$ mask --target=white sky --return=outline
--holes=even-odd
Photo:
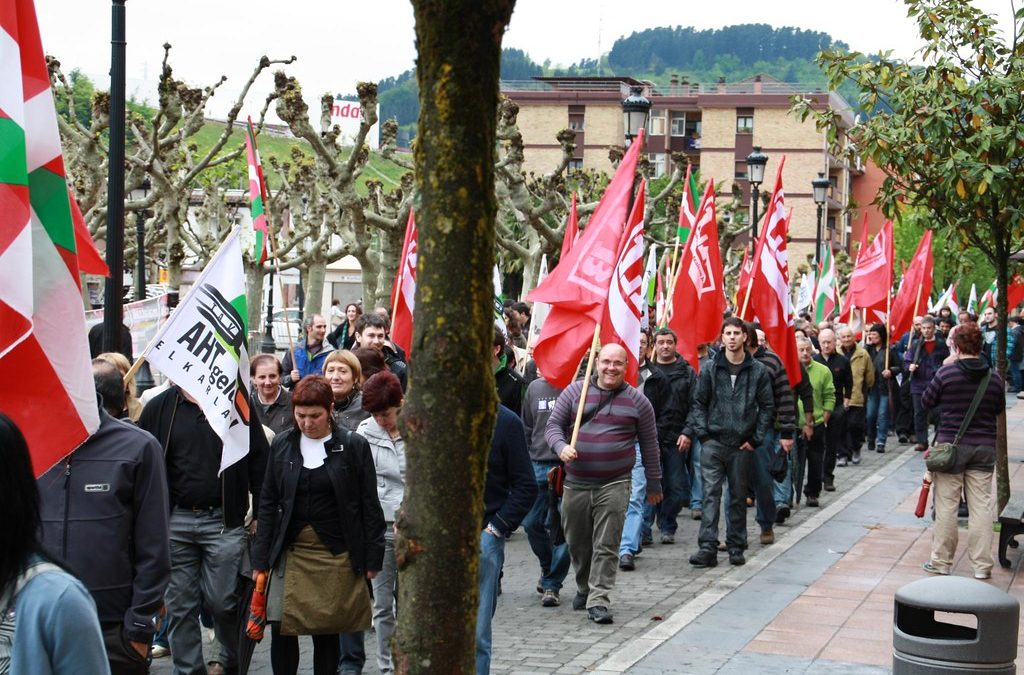
[[[166,2],[127,1],[127,74],[129,95],[154,101],[164,41],[173,44],[170,61],[177,77],[194,86],[212,84],[223,74],[229,78],[214,98],[209,113],[222,117],[263,53],[273,58],[299,57],[286,71],[299,79],[312,109],[323,92],[354,93],[357,80],[376,81],[414,66],[415,52],[412,8],[408,0],[374,0],[370,2],[311,0],[225,2],[221,0],[177,0]],[[920,45],[902,2],[895,0],[861,0],[857,3],[744,0],[642,0],[630,2],[602,0],[519,0],[503,45],[524,50],[539,64],[549,57],[553,64],[566,65],[607,52],[618,37],[650,27],[688,25],[703,29],[742,23],[764,23],[823,31],[865,53],[893,49],[897,56],[909,57]],[[77,66],[103,89],[109,88],[110,36],[110,0],[36,0],[44,50],[60,59],[66,71]],[[251,92],[241,115],[256,113],[272,85],[272,72],[263,73]],[[1005,31],[1011,28],[1011,0],[973,0],[982,10],[999,16]]]

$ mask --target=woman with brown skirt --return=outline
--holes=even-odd
[[[377,496],[375,466],[367,442],[359,435],[339,428],[331,418],[334,397],[330,384],[321,376],[308,376],[300,381],[291,395],[296,428],[278,435],[274,440],[261,495],[257,533],[253,554],[253,570],[270,572],[267,617],[272,629],[271,662],[274,675],[292,675],[297,672],[299,659],[298,635],[312,635],[314,647],[314,675],[335,675],[340,655],[338,633],[368,630],[371,624],[371,605],[367,583],[381,569],[384,552],[385,519]]]

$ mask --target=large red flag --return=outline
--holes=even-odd
[[[780,358],[785,368],[791,386],[796,386],[801,380],[800,364],[796,347],[792,302],[789,289],[787,241],[789,220],[785,212],[782,173],[785,160],[784,155],[778,169],[775,187],[767,209],[765,226],[753,258],[753,278],[750,288],[747,316],[756,316],[764,332],[767,343]]]
[[[894,341],[911,329],[916,308],[918,314],[926,307],[931,294],[933,278],[932,230],[926,230],[911,262],[904,274],[900,288],[892,304],[888,320],[890,341]]]
[[[413,314],[415,305],[416,277],[418,253],[417,248],[417,233],[413,211],[410,210],[399,266],[393,287],[391,300],[393,311],[391,331],[391,340],[406,351],[407,355],[412,353],[412,345]]]
[[[1019,273],[1012,275],[1008,282],[1007,303],[1008,311],[1012,311],[1019,304],[1024,301],[1024,277]]]
[[[626,153],[587,226],[565,259],[561,261],[539,286],[528,294],[529,301],[550,303],[551,309],[533,353],[536,364],[547,380],[556,386],[565,387],[572,382],[579,362],[590,346],[595,326],[602,318],[609,287],[617,260],[633,187],[636,166],[643,139],[642,131]]]
[[[619,255],[609,289],[605,311],[602,320],[602,340],[603,344],[614,343],[622,345],[627,353],[626,381],[633,386],[638,386],[640,331],[641,321],[645,314],[643,286],[644,263],[643,258],[643,223],[645,200],[645,182],[641,182],[624,232]]]
[[[882,311],[885,311],[886,299],[891,290],[893,263],[893,243],[892,222],[888,220],[865,251],[858,253],[856,266],[850,280],[848,292],[848,306],[855,306],[859,308],[875,308],[880,306]]]
[[[579,235],[578,218],[576,199],[576,193],[573,192],[571,198],[571,204],[562,244],[559,262],[567,258]]]
[[[671,312],[668,324],[677,334],[679,352],[696,371],[699,367],[697,349],[700,344],[714,341],[719,334],[726,305],[716,215],[713,178],[708,183],[683,252],[671,304]]]

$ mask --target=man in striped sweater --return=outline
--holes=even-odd
[[[576,578],[577,593],[572,605],[575,610],[587,609],[590,620],[602,624],[611,624],[610,595],[617,574],[618,552],[631,486],[630,478],[636,455],[635,446],[639,443],[647,484],[647,501],[657,505],[662,499],[660,455],[653,407],[642,393],[625,382],[627,352],[618,344],[609,344],[602,348],[598,357],[597,374],[588,387],[580,430],[574,447],[570,441],[583,386],[583,381],[574,382],[559,396],[547,424],[546,438],[551,448],[567,466],[562,508],[563,528]]]

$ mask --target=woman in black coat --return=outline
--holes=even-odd
[[[334,398],[330,385],[321,376],[308,376],[298,383],[292,396],[296,428],[275,437],[261,495],[256,539],[253,551],[253,568],[257,571],[271,570],[267,614],[272,630],[271,659],[274,675],[290,675],[297,672],[299,656],[297,635],[311,635],[314,639],[314,675],[334,675],[340,655],[338,633],[367,630],[371,624],[371,604],[365,579],[372,579],[383,565],[385,521],[377,495],[375,466],[367,442],[360,435],[338,428],[331,416]]]

